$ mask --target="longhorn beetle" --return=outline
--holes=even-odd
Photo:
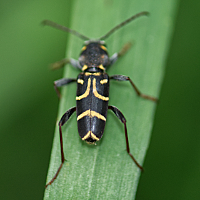
[[[141,170],[143,169],[130,152],[129,145],[126,123],[126,119],[120,110],[114,106],[108,105],[109,97],[109,80],[125,81],[129,81],[139,97],[155,101],[158,99],[141,93],[133,82],[128,76],[118,75],[108,76],[105,70],[116,62],[118,58],[124,54],[129,48],[131,44],[126,44],[119,53],[115,53],[110,57],[109,57],[105,43],[103,40],[109,37],[114,32],[126,24],[141,16],[148,15],[148,12],[141,12],[135,15],[134,15],[113,28],[108,33],[96,40],[93,40],[73,30],[48,20],[42,21],[43,25],[47,25],[61,30],[63,31],[72,33],[85,41],[78,60],[71,59],[64,59],[54,64],[53,67],[55,69],[60,68],[69,62],[74,67],[83,71],[75,78],[67,78],[60,79],[54,82],[54,87],[59,97],[60,97],[59,87],[75,82],[77,83],[76,102],[76,106],[71,108],[64,114],[59,122],[59,127],[61,151],[61,163],[56,173],[50,182],[45,186],[51,185],[57,177],[62,167],[65,160],[63,148],[62,131],[61,127],[62,127],[76,110],[77,116],[78,131],[81,138],[83,140],[90,144],[95,144],[95,142],[100,140],[103,135],[107,114],[107,110],[111,109],[114,113],[124,125],[126,144],[126,150],[130,157]]]

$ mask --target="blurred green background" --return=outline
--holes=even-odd
[[[58,100],[53,87],[53,81],[62,77],[62,70],[52,72],[48,68],[48,64],[61,59],[65,56],[65,52],[67,37],[65,33],[56,30],[43,28],[39,25],[42,19],[50,19],[70,27],[70,20],[67,16],[71,13],[71,0],[28,1],[28,2],[21,1],[1,0],[0,5],[0,82],[0,165],[0,199],[42,199],[44,190],[57,114]],[[199,149],[200,135],[199,111],[200,107],[199,99],[200,95],[200,67],[200,28],[199,23],[200,15],[199,11],[200,1],[196,0],[191,1],[181,0],[177,14],[177,18],[166,65],[166,72],[156,113],[151,143],[146,158],[144,166],[145,170],[141,177],[136,200],[175,199],[200,199],[200,191],[199,187],[200,179],[200,153]]]

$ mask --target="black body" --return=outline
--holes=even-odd
[[[84,80],[83,84],[79,83],[77,83],[77,97],[84,97],[79,100],[76,100],[76,104],[77,120],[78,130],[80,137],[89,143],[93,143],[99,140],[103,135],[105,125],[106,121],[108,107],[109,93],[109,78],[107,74],[105,73],[91,73],[85,72],[87,73],[82,73],[78,76],[77,80]],[[103,84],[99,82],[103,80],[107,80],[107,82]],[[88,95],[86,94],[87,90],[89,91]],[[85,97],[80,95],[83,95],[86,93]]]
[[[78,75],[77,80],[76,106],[77,116],[77,122],[79,134],[82,139],[89,143],[94,143],[102,137],[104,130],[107,115],[109,95],[109,77],[104,71],[104,67],[108,62],[108,55],[105,50],[106,48],[99,42],[92,42],[85,46],[84,46],[79,58],[79,61],[82,68],[83,72]]]
[[[118,58],[124,54],[130,47],[130,43],[125,45],[120,52],[114,54],[109,58],[105,44],[105,42],[101,40],[106,38],[115,31],[137,17],[149,14],[146,12],[141,12],[131,17],[112,29],[98,40],[88,40],[83,47],[78,61],[73,59],[64,59],[54,64],[53,68],[57,69],[69,63],[74,67],[83,71],[78,75],[77,79],[69,78],[65,78],[55,81],[54,84],[55,90],[60,98],[60,94],[58,87],[74,82],[77,82],[76,102],[76,106],[71,108],[64,114],[59,122],[59,127],[61,151],[61,164],[52,180],[45,186],[51,185],[58,175],[62,167],[65,160],[63,147],[62,132],[62,127],[76,110],[77,114],[77,121],[79,136],[88,143],[93,144],[100,140],[103,135],[106,122],[108,108],[114,112],[114,113],[124,125],[124,129],[126,142],[126,150],[130,157],[141,170],[143,169],[130,152],[126,123],[126,119],[120,110],[114,106],[108,105],[109,99],[109,80],[125,81],[129,81],[136,92],[138,96],[154,101],[158,101],[156,98],[142,94],[128,76],[120,75],[114,75],[109,77],[107,73],[105,72],[107,68],[116,62]],[[88,39],[88,38],[75,31],[57,24],[46,19],[43,23],[50,26],[72,33],[83,39]]]

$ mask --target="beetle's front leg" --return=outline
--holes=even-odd
[[[154,102],[158,101],[158,99],[154,97],[148,95],[142,94],[133,82],[128,76],[120,75],[114,75],[109,77],[111,78],[109,79],[113,79],[119,81],[129,81],[136,92],[138,96],[139,96],[146,99],[153,101],[156,101]]]
[[[81,65],[80,67],[79,61],[72,58],[67,59],[66,57],[65,59],[63,59],[54,63],[50,65],[50,68],[53,70],[59,69],[63,67],[67,64],[70,64],[74,67],[78,69],[82,69]]]
[[[109,66],[113,65],[118,59],[118,58],[122,56],[129,50],[132,45],[131,42],[127,42],[129,43],[126,43],[118,53],[114,53],[110,58],[110,62]]]

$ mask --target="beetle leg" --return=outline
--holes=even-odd
[[[51,181],[46,184],[45,188],[47,188],[49,184],[50,185],[51,185],[57,177],[62,167],[65,160],[63,148],[62,130],[61,128],[67,121],[76,110],[76,107],[73,107],[71,108],[64,114],[59,122],[59,129],[60,139],[61,155],[61,163],[56,173],[52,179],[51,180]]]
[[[67,78],[64,78],[54,81],[54,88],[59,98],[61,97],[60,91],[59,91],[58,87],[60,87],[68,84],[74,82],[76,82],[76,79],[70,79],[72,78],[66,79]]]
[[[126,120],[123,114],[122,113],[117,107],[113,106],[108,106],[108,109],[111,109],[115,114],[121,121],[124,125],[125,136],[126,140],[126,150],[129,155],[135,163],[137,166],[138,167],[142,170],[143,170],[143,168],[137,161],[130,152],[129,143],[127,129],[126,124]]]
[[[147,99],[152,101],[156,101],[154,102],[158,101],[158,99],[154,97],[148,95],[142,94],[133,82],[128,76],[120,75],[114,75],[109,77],[111,78],[109,79],[113,79],[119,81],[129,81],[136,92],[138,96],[143,97],[141,98]]]
[[[74,67],[79,69],[83,69],[82,68],[79,63],[79,61],[72,58],[68,59],[67,58],[63,59],[52,64],[50,66],[51,69],[54,70],[64,67],[65,65],[69,63],[70,64]]]
[[[129,43],[126,43],[118,53],[114,53],[110,58],[110,61],[109,66],[113,65],[118,59],[118,58],[122,56],[129,50],[132,45],[131,42],[127,42]]]

